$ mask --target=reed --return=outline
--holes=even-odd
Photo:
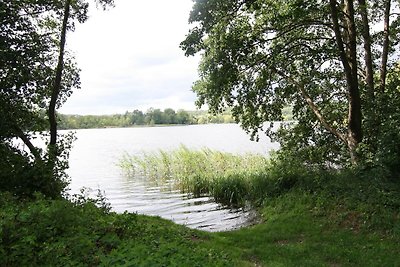
[[[267,179],[267,173],[269,162],[267,157],[257,154],[253,154],[237,155],[225,152],[216,151],[206,148],[195,150],[190,149],[181,145],[178,149],[171,151],[160,150],[153,153],[143,153],[137,156],[125,155],[121,161],[120,165],[127,176],[142,176],[157,182],[173,182],[175,186],[183,192],[192,193],[194,196],[209,195],[214,197],[216,201],[226,204],[233,205],[243,205],[246,201],[254,198],[254,192],[257,188],[254,186],[256,181]]]

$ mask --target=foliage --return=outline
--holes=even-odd
[[[260,180],[251,180],[252,196],[257,190],[261,193],[257,202],[263,221],[253,226],[235,231],[212,234],[189,229],[158,218],[126,213],[120,214],[110,212],[103,196],[89,200],[84,192],[69,199],[50,200],[37,193],[32,201],[17,198],[8,193],[0,193],[0,266],[65,266],[78,265],[103,266],[118,265],[153,266],[263,266],[275,265],[294,266],[302,265],[313,266],[339,265],[344,266],[394,266],[398,261],[398,244],[400,237],[399,198],[400,186],[398,182],[382,179],[377,173],[362,170],[340,171],[326,171],[306,169],[300,163],[289,165],[285,162],[272,159],[265,177],[259,176]],[[241,180],[231,175],[232,180],[228,181],[230,187],[240,184]]]
[[[190,111],[180,110],[176,111],[170,108],[168,108],[163,111],[159,109],[149,109],[146,113],[139,110],[135,110],[132,112],[126,112],[125,114],[103,115],[69,115],[59,114],[59,125],[60,129],[81,129],[92,128],[115,127],[123,127],[140,126],[144,125],[148,126],[157,125],[184,125],[195,124],[218,123],[233,123],[232,115],[229,111],[221,115],[212,115],[207,113],[207,111]]]
[[[0,1],[0,62],[0,157],[4,160],[1,165],[1,176],[0,191],[7,190],[26,196],[36,191],[41,192],[47,196],[55,197],[59,196],[69,180],[64,171],[68,167],[67,158],[70,145],[73,138],[69,135],[64,136],[58,135],[60,140],[56,142],[57,132],[57,126],[54,122],[56,109],[60,107],[72,93],[72,90],[80,88],[79,70],[76,65],[72,56],[64,48],[67,30],[73,30],[76,22],[82,23],[87,20],[88,3],[84,1],[61,0],[57,1],[42,0],[36,1],[27,0],[17,1]],[[48,139],[46,131],[50,128],[50,140],[47,150],[34,146],[33,138]],[[96,3],[104,7],[113,4],[113,0],[97,0]]]
[[[307,194],[316,194],[327,202],[322,206],[328,205],[330,200],[338,205],[352,209],[358,208],[364,223],[373,223],[368,221],[368,217],[387,216],[386,213],[391,214],[400,208],[400,203],[396,196],[400,189],[398,181],[399,176],[388,176],[378,168],[368,169],[358,168],[350,170],[325,170],[318,168],[305,167],[304,163],[295,158],[285,157],[278,153],[269,159],[260,155],[236,155],[205,149],[197,151],[182,147],[177,150],[169,152],[165,151],[137,156],[126,155],[119,164],[129,177],[144,176],[159,183],[168,182],[173,184],[185,192],[191,193],[195,196],[210,195],[214,197],[216,201],[229,205],[245,205],[249,203],[255,206],[259,206],[273,198],[278,197],[294,190],[298,190]],[[386,218],[381,220],[394,223],[399,218],[394,217],[390,219]],[[375,209],[375,205],[383,205],[384,209],[380,210]],[[380,227],[376,224],[375,229]]]
[[[163,111],[156,109],[150,109],[144,113],[142,111],[136,110],[132,112],[126,112],[125,114],[105,115],[65,115],[61,114],[59,115],[60,121],[59,123],[60,129],[82,129],[91,128],[114,127],[123,127],[147,125],[163,125],[180,124],[184,125],[193,123],[193,118],[187,111],[179,110],[176,112],[172,109],[168,108]]]
[[[237,205],[244,204],[248,198],[255,198],[261,196],[253,194],[250,189],[253,182],[264,174],[268,165],[268,159],[263,156],[250,154],[240,156],[228,153],[214,151],[205,148],[197,151],[182,146],[178,149],[170,152],[161,150],[157,153],[143,153],[143,155],[135,156],[125,155],[121,161],[120,165],[127,175],[131,177],[143,176],[157,183],[173,182],[174,186],[178,188],[183,192],[191,193],[195,196],[206,195],[212,195],[217,201],[232,205]]]
[[[46,127],[46,119],[41,115],[46,112],[46,108],[50,100],[50,90],[55,68],[57,41],[57,15],[62,9],[61,1],[31,1],[4,1],[0,3],[1,41],[0,95],[1,128],[0,133],[1,158],[5,159],[1,165],[2,181],[0,190],[11,190],[19,194],[32,194],[35,190],[40,191],[50,196],[59,195],[63,187],[61,181],[65,175],[61,172],[55,173],[54,177],[49,174],[53,171],[45,163],[45,152],[32,144],[32,132],[43,131]],[[67,57],[65,72],[69,79],[64,81],[61,90],[61,98],[57,101],[60,106],[74,87],[79,87],[78,71],[72,62],[70,57]],[[16,145],[15,138],[20,139],[26,146],[30,153]]]
[[[150,109],[145,112],[139,110],[135,110],[131,112],[128,111],[123,114],[105,115],[78,115],[58,114],[58,125],[60,129],[84,129],[93,128],[116,127],[123,127],[161,125],[184,125],[218,123],[235,123],[230,110],[227,110],[220,114],[212,114],[205,110],[188,111],[182,110],[178,110],[176,111],[170,108],[168,108],[163,111],[156,109]],[[293,119],[290,106],[283,107],[284,121],[289,121]]]
[[[374,147],[368,146],[368,141],[366,141],[364,145],[359,148],[366,156],[366,161],[365,165],[369,168],[379,168],[389,178],[399,177],[400,171],[399,165],[400,161],[400,66],[397,64],[395,68],[390,70],[388,74],[388,92],[376,101],[379,103],[381,115],[379,131],[379,135],[374,137],[376,141],[376,146]]]
[[[399,28],[399,14],[391,11],[399,7],[397,1],[319,1],[307,1],[221,0],[201,1],[194,1],[189,21],[193,25],[181,46],[186,55],[201,54],[202,58],[199,68],[199,79],[192,88],[198,95],[197,106],[206,104],[214,112],[219,112],[228,107],[232,108],[234,118],[254,137],[267,122],[282,120],[282,107],[290,105],[293,109],[293,118],[298,122],[276,133],[272,132],[270,127],[265,129],[267,134],[281,142],[283,148],[304,157],[306,161],[331,163],[336,166],[350,163],[359,163],[369,156],[361,148],[367,146],[373,158],[379,157],[378,147],[385,144],[385,123],[396,123],[399,102],[386,101],[399,93],[392,87],[398,87],[398,80],[389,78],[398,60]],[[399,154],[391,149],[385,150],[390,153]]]
[[[83,195],[77,195],[74,202],[61,199],[55,200],[49,200],[40,195],[36,195],[33,201],[22,201],[6,193],[2,193],[0,200],[0,266],[106,266],[115,265],[164,266],[225,266],[231,266],[230,261],[224,253],[220,250],[201,247],[191,240],[198,237],[197,232],[161,219],[141,216],[127,213],[121,214],[111,213],[94,205],[99,200],[95,199],[88,199]]]

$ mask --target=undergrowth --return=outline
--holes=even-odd
[[[7,193],[0,193],[0,266],[232,266],[231,262],[222,250],[200,247],[192,240],[199,240],[203,237],[201,233],[159,218],[148,217],[131,213],[117,214],[96,206],[94,201],[81,196],[76,202],[64,199],[52,200],[47,199],[37,193],[34,200],[25,200],[19,199]]]
[[[48,199],[40,194],[35,194],[34,199],[23,199],[6,192],[0,192],[0,266],[397,266],[400,261],[400,197],[400,185],[398,177],[387,177],[378,170],[365,169],[331,170],[314,169],[291,160],[266,159],[260,156],[239,156],[207,150],[193,151],[181,147],[180,152],[152,155],[152,161],[159,165],[145,163],[149,158],[135,159],[124,164],[134,164],[143,163],[143,168],[134,169],[137,175],[152,174],[152,178],[170,180],[181,176],[179,184],[188,192],[195,189],[200,194],[211,194],[218,200],[235,205],[250,201],[258,210],[263,221],[259,224],[232,232],[208,233],[190,229],[159,218],[128,213],[118,214],[112,212],[101,194],[96,199],[90,199],[83,193],[68,199]],[[198,177],[184,180],[184,174]]]
[[[317,204],[315,209],[328,216],[339,224],[343,224],[355,229],[379,229],[385,231],[400,233],[399,225],[400,209],[400,184],[395,177],[387,177],[377,170],[364,170],[360,168],[341,170],[325,170],[304,165],[294,159],[284,159],[276,157],[269,158],[259,155],[237,155],[205,149],[199,150],[192,150],[183,147],[171,152],[161,151],[157,153],[145,154],[138,156],[127,156],[121,161],[121,165],[128,175],[140,175],[159,181],[174,181],[177,187],[184,191],[196,195],[211,195],[218,202],[233,206],[245,205],[249,203],[255,207],[261,207],[273,199],[294,191],[302,192],[313,196]]]

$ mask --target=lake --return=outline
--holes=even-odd
[[[209,124],[201,125],[158,127],[117,128],[75,130],[77,139],[74,143],[70,155],[70,167],[67,171],[71,178],[70,193],[78,193],[83,186],[95,190],[99,189],[104,192],[111,205],[113,211],[120,212],[128,211],[142,214],[159,216],[190,227],[210,231],[218,231],[231,230],[251,223],[255,215],[251,210],[241,209],[230,209],[216,203],[210,197],[192,198],[186,194],[150,184],[141,178],[126,177],[118,166],[118,162],[124,154],[137,155],[143,152],[155,152],[160,149],[167,150],[177,149],[181,145],[195,149],[206,148],[240,154],[252,152],[267,155],[271,150],[280,148],[277,143],[271,143],[267,137],[262,135],[259,142],[250,141],[249,137],[237,124]]]

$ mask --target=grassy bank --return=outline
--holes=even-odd
[[[63,200],[47,200],[38,195],[36,200],[24,201],[18,200],[7,194],[1,194],[0,203],[0,232],[1,236],[0,249],[0,266],[189,266],[195,264],[199,266],[229,266],[232,262],[223,250],[204,247],[199,245],[197,241],[203,237],[201,233],[159,218],[155,218],[126,213],[122,214],[111,213],[94,205],[93,201],[85,200],[81,198],[74,202]],[[209,239],[205,234],[204,238]]]
[[[315,195],[298,191],[287,193],[279,197],[272,199],[262,207],[261,211],[265,221],[253,227],[230,233],[216,233],[215,238],[215,248],[225,248],[233,255],[237,266],[387,266],[398,266],[400,258],[399,237],[399,221],[398,214],[393,210],[383,212],[376,216],[357,209],[352,209],[343,204],[342,200],[324,199],[330,203],[326,205],[321,202],[321,198]],[[397,217],[395,224],[392,216]],[[373,220],[380,221],[381,225]],[[374,206],[381,208],[379,204]]]
[[[78,196],[70,200],[47,200],[38,195],[35,200],[21,200],[3,192],[0,197],[0,266],[398,266],[400,262],[400,198],[400,185],[398,180],[384,178],[378,173],[370,171],[355,171],[331,172],[306,169],[298,165],[271,161],[260,171],[249,171],[249,175],[244,178],[246,160],[242,160],[241,175],[233,175],[231,170],[219,173],[223,177],[231,177],[232,181],[219,188],[228,192],[236,187],[246,191],[242,194],[243,198],[256,194],[249,199],[259,210],[262,220],[261,224],[231,232],[209,233],[189,229],[159,218],[142,216],[134,214],[116,214],[109,211],[104,203]],[[214,190],[213,182],[208,182],[208,188]],[[235,162],[236,156],[226,155],[221,157],[229,156]],[[243,179],[245,183],[233,181]],[[218,179],[211,177],[209,181]]]

